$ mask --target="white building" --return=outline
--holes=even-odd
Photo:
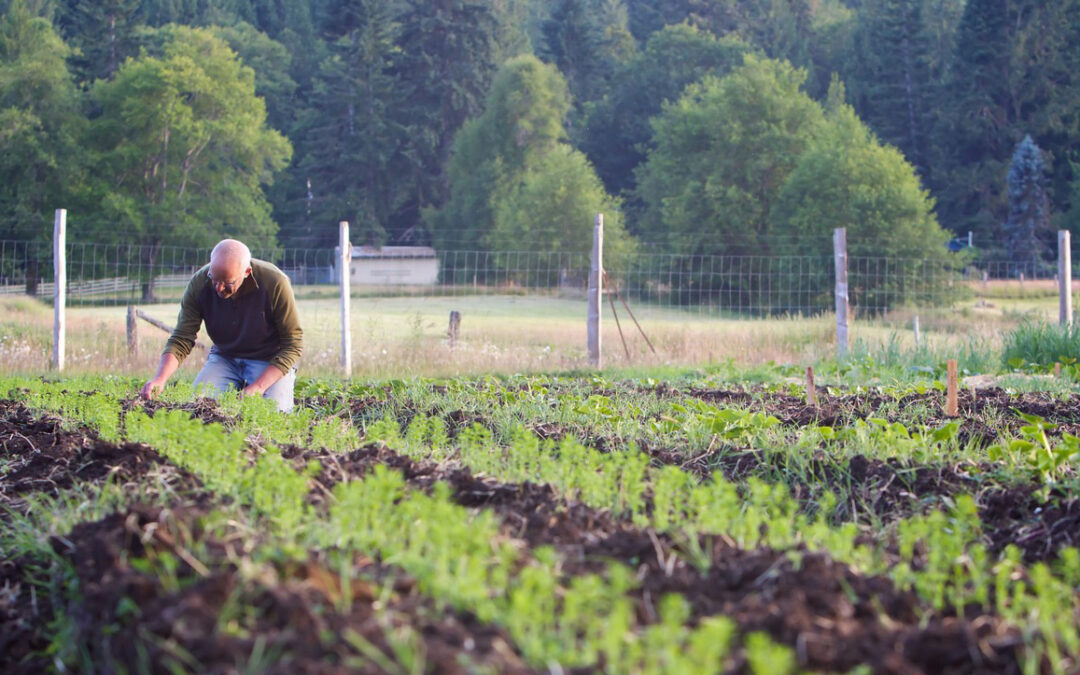
[[[364,285],[434,285],[438,282],[439,265],[435,250],[425,246],[387,246],[383,247],[353,246],[350,265],[350,284],[359,286]],[[335,246],[335,260],[340,260],[339,249]],[[340,279],[340,272],[335,268],[335,283]]]

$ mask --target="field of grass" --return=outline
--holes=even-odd
[[[459,295],[447,296],[355,297],[352,302],[352,363],[356,376],[446,375],[570,370],[587,366],[584,299],[519,295]],[[604,305],[602,340],[605,367],[627,369],[731,362],[751,366],[771,362],[809,365],[835,356],[835,333],[832,316],[758,319],[718,318],[690,310],[641,306],[634,309],[642,328],[657,351],[654,355],[622,307],[617,307],[625,348],[610,308]],[[882,318],[853,320],[851,334],[856,353],[923,354],[938,360],[978,349],[987,353],[1000,349],[1002,333],[1028,320],[1056,318],[1056,298],[1037,288],[1013,289],[1018,282],[994,282],[962,306],[946,309],[899,309]],[[125,332],[125,306],[76,306],[68,309],[67,368],[72,372],[149,373],[154,367],[167,334],[141,321],[139,327],[139,356],[129,355]],[[52,310],[44,304],[27,298],[0,297],[0,372],[28,373],[48,371],[52,351]],[[299,303],[306,344],[300,372],[311,377],[340,374],[340,304],[332,297],[301,297]],[[176,320],[176,301],[139,307],[170,326]],[[450,311],[462,313],[460,341],[451,349],[446,336]],[[198,353],[184,365],[181,375],[192,376],[202,362]],[[919,316],[923,343],[916,349],[911,322]]]

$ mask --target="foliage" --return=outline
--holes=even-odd
[[[1080,327],[1075,323],[1065,325],[1043,322],[1028,322],[1015,329],[1010,331],[1003,336],[1002,363],[1005,367],[1016,368],[1031,366],[1044,369],[1050,368],[1056,363],[1069,365],[1080,361]]]
[[[261,188],[286,164],[292,150],[286,138],[267,128],[264,102],[254,96],[254,72],[240,63],[234,52],[207,30],[169,27],[161,56],[148,55],[126,62],[112,81],[98,80],[92,93],[102,112],[90,125],[87,144],[99,153],[94,189],[101,197],[109,220],[98,223],[98,238],[111,239],[123,232],[125,240],[145,247],[147,265],[152,267],[157,248],[163,245],[208,246],[226,235],[244,239],[252,246],[272,245],[276,228]],[[152,285],[144,283],[144,301],[153,297]]]
[[[661,112],[665,101],[677,99],[687,85],[699,80],[708,72],[721,77],[739,63],[749,46],[735,36],[716,37],[709,33],[685,24],[666,26],[651,36],[644,48],[612,74],[609,93],[590,107],[584,123],[580,145],[611,194],[631,197],[635,186],[634,171],[646,157],[646,143],[653,137],[650,119]],[[641,235],[656,236],[646,227],[642,227]]]
[[[1010,261],[1015,263],[1017,272],[1025,271],[1032,276],[1039,270],[1046,248],[1044,239],[1050,230],[1049,202],[1046,190],[1045,165],[1042,152],[1028,135],[1015,148],[1008,176],[1009,217],[1004,226],[1006,250]]]
[[[722,78],[707,76],[698,84],[689,86],[678,102],[667,105],[654,123],[654,149],[639,170],[638,191],[646,206],[645,219],[672,237],[666,248],[673,252],[710,255],[768,255],[776,250],[773,206],[786,179],[822,125],[824,119],[820,106],[800,91],[806,75],[789,64],[747,55],[743,65]]]
[[[428,214],[428,223],[438,247],[463,250],[533,250],[588,253],[591,247],[591,224],[597,212],[604,212],[613,261],[629,252],[629,243],[622,227],[618,204],[608,196],[583,155],[565,144],[565,131],[562,121],[569,104],[565,82],[554,68],[529,55],[510,59],[496,74],[484,113],[464,127],[455,140],[455,152],[448,172],[453,190],[451,202],[442,210]]]
[[[51,236],[54,209],[64,207],[81,180],[82,155],[79,148],[79,137],[86,121],[80,113],[77,92],[64,60],[71,52],[46,20],[32,16],[23,0],[15,0],[6,13],[0,17],[0,239],[44,240]]]

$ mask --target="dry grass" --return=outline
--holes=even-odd
[[[491,295],[446,297],[354,298],[351,306],[353,374],[359,377],[437,376],[566,370],[587,367],[585,305],[582,299]],[[619,316],[631,358],[627,359],[611,310],[605,306],[602,340],[605,367],[669,365],[701,365],[731,361],[742,366],[769,362],[810,364],[835,354],[835,329],[831,318],[719,319],[674,309],[635,308],[636,316],[658,352],[655,356],[620,306]],[[69,308],[66,369],[73,372],[149,375],[155,367],[167,334],[141,321],[139,328],[139,355],[133,358],[127,351],[124,306]],[[28,298],[0,298],[0,373],[40,373],[50,371],[52,345],[52,307]],[[1029,316],[1056,313],[1056,298],[1016,309],[979,306],[980,298],[961,308],[919,314],[924,338],[937,347],[959,343],[971,335],[995,336]],[[299,303],[306,344],[300,372],[308,377],[340,374],[340,311],[336,299],[300,299]],[[885,321],[854,321],[851,337],[865,344],[896,342],[914,345],[910,330],[915,311],[891,312]],[[147,313],[171,325],[177,316],[176,302],[140,307]],[[460,340],[451,348],[446,335],[450,310],[462,313]],[[197,352],[183,365],[181,373],[191,378],[206,357]]]

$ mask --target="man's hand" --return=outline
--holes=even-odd
[[[265,391],[255,383],[253,383],[242,390],[242,396],[261,396]]]
[[[154,398],[157,393],[163,390],[165,384],[171,376],[178,369],[180,363],[176,356],[167,352],[162,355],[157,372],[154,377],[145,383],[140,392],[140,396],[145,400],[150,400]]]
[[[163,390],[165,382],[166,381],[155,378],[146,382],[143,386],[140,393],[142,399],[147,400],[153,399],[157,393]]]

